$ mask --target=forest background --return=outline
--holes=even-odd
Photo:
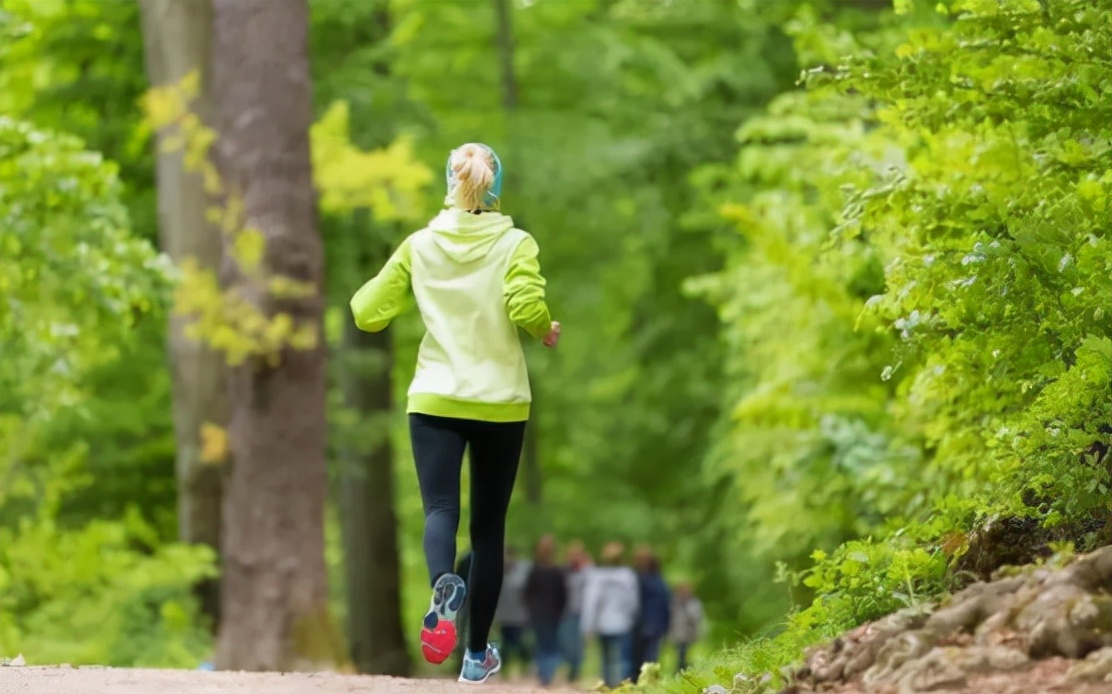
[[[0,7],[0,607],[0,657],[24,653],[28,661],[191,667],[219,652],[214,620],[243,637],[269,628],[250,607],[225,620],[217,593],[221,580],[249,586],[233,565],[253,515],[282,506],[300,483],[320,484],[321,512],[292,550],[283,531],[251,537],[265,556],[304,555],[302,580],[324,605],[292,605],[295,652],[223,653],[225,665],[332,658],[369,672],[414,673],[409,629],[428,599],[420,554],[421,512],[401,408],[422,326],[411,313],[381,336],[356,332],[346,302],[398,242],[440,207],[445,153],[469,139],[491,143],[506,164],[505,210],[539,239],[553,313],[565,328],[559,352],[529,351],[537,403],[510,520],[513,543],[527,549],[540,535],[653,545],[672,579],[692,579],[712,621],[707,648],[729,647],[685,682],[700,684],[797,658],[801,647],[859,622],[945,592],[993,564],[1001,546],[1021,562],[1047,537],[1079,549],[1108,543],[1112,268],[1108,198],[1112,173],[1112,32],[1109,0],[320,0],[282,2],[281,21],[308,37],[307,51],[278,53],[307,74],[303,123],[252,60],[239,60],[213,20],[243,21],[223,0],[6,0]],[[284,112],[286,132],[308,138],[320,220],[282,235],[249,228],[233,186],[256,172],[234,153],[207,158],[212,135],[266,149],[229,125],[256,106]],[[306,398],[304,449],[291,452],[308,475],[256,493],[234,480],[241,470],[265,471],[266,440],[291,422],[250,413],[244,363],[279,373],[303,357],[320,367],[320,399]],[[324,271],[298,278],[273,253],[319,247]],[[294,317],[241,291],[261,276]],[[239,532],[218,562],[219,536]]]

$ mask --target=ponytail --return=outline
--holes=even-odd
[[[492,191],[498,181],[497,160],[491,149],[476,143],[468,143],[451,152],[448,163],[448,203],[457,208],[468,210],[477,210],[497,204],[497,191]]]

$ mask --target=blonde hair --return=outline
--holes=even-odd
[[[449,192],[452,203],[455,207],[467,210],[474,210],[482,208],[485,196],[494,183],[495,176],[493,156],[487,148],[475,143],[468,143],[454,150],[449,158],[449,165],[456,183]]]

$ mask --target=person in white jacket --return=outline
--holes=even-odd
[[[581,618],[581,628],[585,638],[598,637],[602,658],[602,676],[606,686],[613,688],[620,683],[628,665],[623,662],[623,644],[631,635],[639,608],[638,583],[636,573],[629,567],[621,564],[624,548],[620,543],[612,542],[604,547],[601,553],[599,565],[588,570],[585,582]]]

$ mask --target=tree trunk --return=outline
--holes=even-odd
[[[496,39],[502,88],[502,106],[508,123],[509,143],[505,152],[507,160],[512,162],[512,142],[516,136],[516,120],[515,115],[518,103],[518,87],[514,59],[515,50],[513,33],[512,8],[509,0],[493,0],[496,20]],[[527,427],[523,444],[522,474],[527,502],[537,506],[542,502],[543,485],[539,454],[537,418],[537,399],[535,391],[532,407],[531,425]],[[526,228],[522,214],[515,216],[518,226]],[[508,173],[504,178],[509,179]]]
[[[208,422],[224,427],[228,418],[224,357],[200,341],[187,339],[183,334],[185,319],[171,314],[168,327],[168,351],[172,384],[172,404],[175,433],[179,536],[182,542],[204,544],[218,550],[220,545],[222,468],[201,462],[201,427]],[[152,87],[175,83],[196,70],[201,88],[191,108],[204,124],[211,123],[210,72],[209,68],[212,15],[210,0],[140,0],[147,72]],[[210,202],[199,173],[185,170],[181,151],[163,152],[160,145],[157,157],[159,231],[162,248],[176,264],[192,257],[201,267],[216,272],[221,262],[222,242],[219,229],[207,221],[205,212]],[[198,587],[200,600],[215,629],[219,618],[219,582],[211,579]],[[159,133],[159,145],[170,133]]]
[[[393,384],[394,348],[390,330],[375,334],[359,331],[350,316],[346,316],[342,335],[340,377],[344,407],[358,414],[360,446],[349,446],[344,450],[339,483],[340,520],[344,546],[348,649],[354,665],[360,673],[406,676],[413,670],[402,626],[401,573],[397,517],[395,512],[394,457],[390,437],[390,419],[393,412]],[[369,268],[378,268],[389,256],[391,249],[384,241],[372,242],[371,237],[378,239],[369,210],[359,209],[351,216],[361,233],[357,242],[360,252],[344,254],[351,276],[362,279]],[[389,42],[393,22],[388,3],[380,2],[373,15],[374,42]],[[377,127],[373,147],[391,143],[396,127]],[[371,65],[377,75],[387,78],[392,67],[385,53]]]
[[[359,331],[352,320],[345,320],[343,336],[343,353],[345,364],[341,378],[345,406],[359,414],[363,445],[345,450],[340,482],[340,500],[344,546],[348,615],[347,629],[349,649],[354,664],[360,673],[405,676],[410,673],[411,665],[402,628],[398,525],[394,509],[393,451],[390,444],[389,417],[392,407],[392,382],[393,346],[389,331],[373,334]]]
[[[318,333],[317,347],[303,351],[285,347],[276,366],[255,358],[229,370],[230,427],[229,440],[234,460],[224,504],[222,624],[217,644],[216,664],[219,669],[287,670],[324,665],[338,660],[341,648],[328,613],[323,523],[326,494],[325,346],[323,340],[323,256],[312,177],[308,132],[312,119],[311,86],[307,51],[308,9],[306,0],[214,0],[213,70],[218,129],[217,162],[227,194],[241,202],[245,221],[265,236],[262,270],[316,285],[318,291],[311,297],[277,299],[251,285],[226,251],[223,279],[269,317],[283,311],[298,324],[311,324]]]

